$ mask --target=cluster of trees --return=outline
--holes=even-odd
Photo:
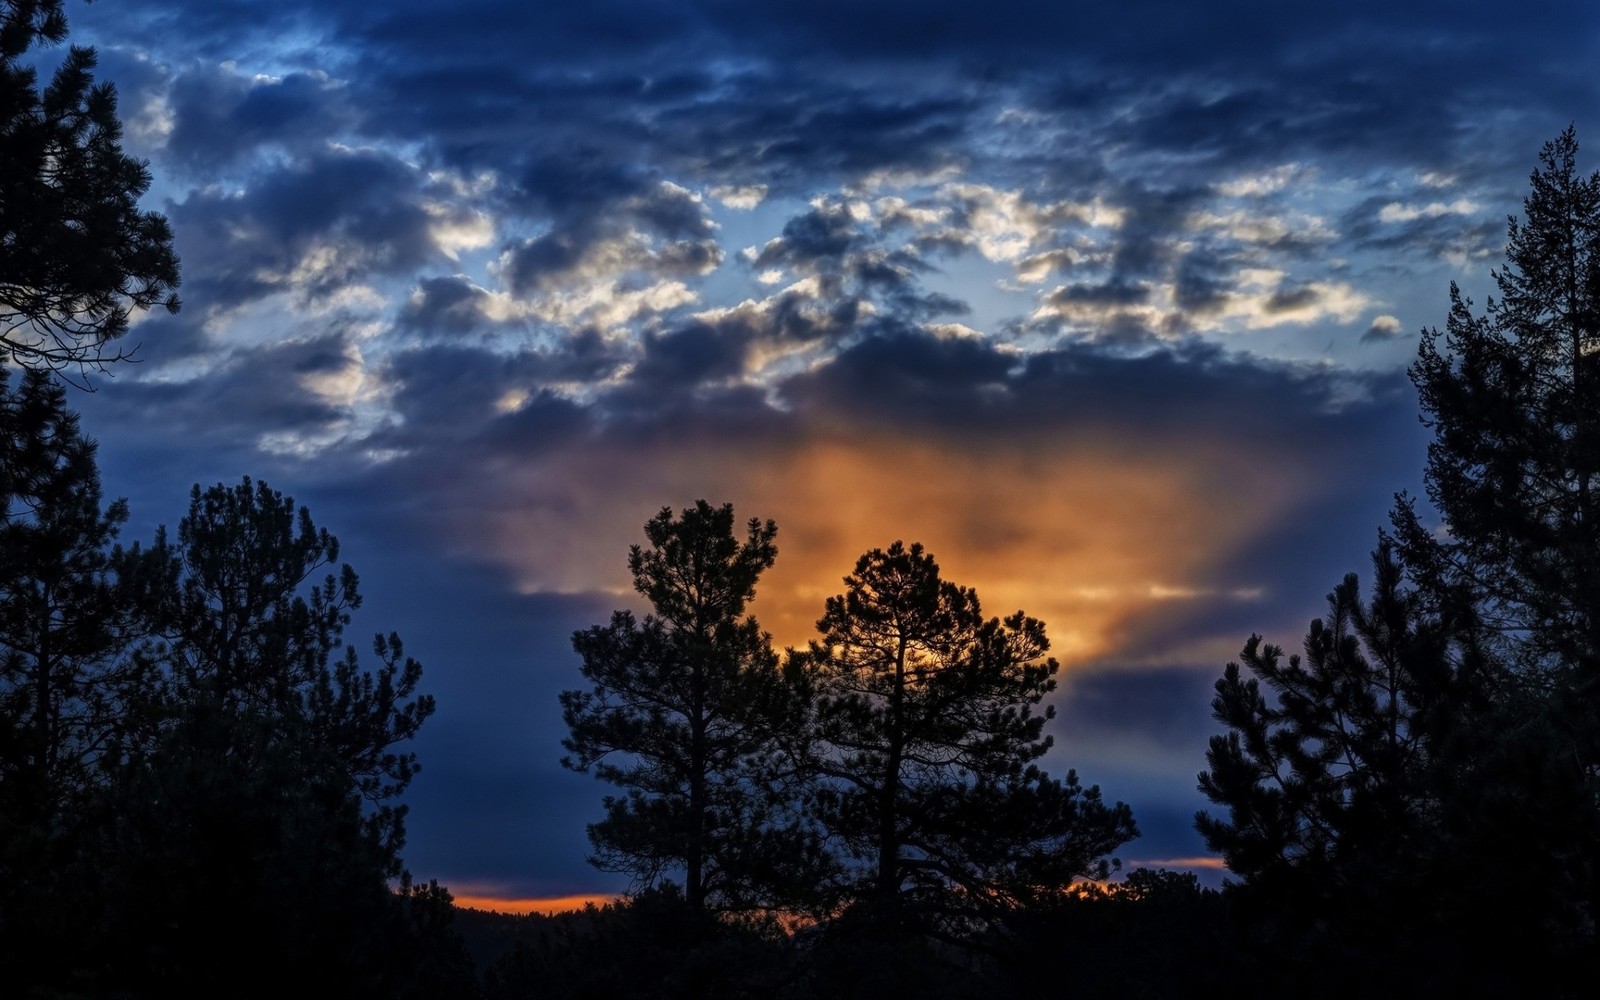
[[[17,380],[0,368],[0,968],[20,992],[153,993],[193,990],[263,996],[315,981],[367,995],[464,967],[448,955],[448,936],[422,933],[448,914],[448,897],[434,886],[410,886],[401,864],[404,808],[396,802],[418,767],[414,755],[401,749],[433,711],[433,699],[416,693],[422,670],[394,634],[374,639],[375,664],[368,669],[342,635],[361,599],[354,570],[338,562],[338,541],[288,498],[258,482],[194,490],[175,536],[124,548],[117,540],[128,506],[102,499],[93,444],[80,431],[61,384],[49,373],[29,369]]]
[[[1214,711],[1227,730],[1211,740],[1200,789],[1225,812],[1197,816],[1197,827],[1240,880],[1232,896],[1261,953],[1285,968],[1319,969],[1313,991],[1325,995],[1448,989],[1473,995],[1580,995],[1600,954],[1600,513],[1600,176],[1578,173],[1576,132],[1571,128],[1543,148],[1521,219],[1511,218],[1504,267],[1493,274],[1500,294],[1479,314],[1453,285],[1446,329],[1427,331],[1410,372],[1434,438],[1424,471],[1427,497],[1443,524],[1431,529],[1412,497],[1398,495],[1389,530],[1381,532],[1367,597],[1352,573],[1329,595],[1329,613],[1311,624],[1301,658],[1253,637],[1217,684]]]
[[[568,767],[594,772],[625,791],[605,800],[606,817],[589,828],[599,868],[630,873],[639,888],[654,886],[666,872],[682,873],[684,897],[690,908],[836,915],[850,908],[890,925],[913,924],[926,933],[949,935],[969,923],[1110,872],[1108,853],[1137,834],[1128,806],[1103,804],[1097,788],[1048,776],[1035,763],[1052,742],[1040,730],[1054,709],[1040,704],[1055,685],[1043,624],[1018,612],[1004,620],[984,617],[975,592],[942,579],[936,561],[917,544],[864,553],[818,623],[821,638],[781,659],[746,608],[760,574],[775,558],[775,524],[751,519],[742,542],[735,534],[733,508],[700,502],[677,515],[665,508],[645,526],[650,548],[634,546],[628,560],[636,588],[655,609],[641,621],[626,611],[573,637],[590,689],[563,693]]]
[[[36,45],[61,42],[67,30],[60,0],[0,0],[0,946],[3,990],[15,996],[284,995],[317,984],[340,996],[461,995],[474,989],[470,961],[449,929],[449,896],[436,886],[413,886],[401,865],[404,808],[397,801],[418,768],[404,746],[434,709],[432,699],[417,693],[421,670],[394,635],[376,637],[376,665],[367,669],[342,635],[360,601],[357,576],[339,561],[338,541],[289,498],[257,482],[194,489],[174,540],[119,545],[128,505],[102,497],[94,443],[82,434],[57,375],[80,376],[128,356],[118,345],[135,310],[177,307],[178,264],[165,218],[137,207],[150,179],[144,165],[122,153],[114,89],[93,81],[94,52],[72,47],[44,87],[23,57]]]

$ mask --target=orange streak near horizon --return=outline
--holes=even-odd
[[[471,895],[452,893],[454,904],[458,907],[518,915],[539,914],[550,915],[581,910],[590,905],[603,906],[617,901],[620,897],[616,895],[577,895],[530,898],[504,898],[486,895]]]
[[[1187,869],[1226,870],[1226,864],[1222,858],[1213,856],[1199,856],[1195,857],[1160,859],[1141,859],[1124,861],[1123,873],[1137,868],[1182,870]]]

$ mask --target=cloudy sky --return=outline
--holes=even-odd
[[[1595,120],[1600,8],[1575,0],[1519,7],[1477,2],[956,2],[952,0],[595,0],[536,4],[497,0],[105,0],[69,6],[74,41],[99,46],[103,76],[118,84],[129,148],[152,164],[150,205],[171,217],[184,266],[183,311],[136,325],[139,358],[76,397],[101,451],[108,493],[130,497],[136,538],[182,516],[189,486],[255,476],[296,497],[339,537],[369,596],[354,633],[399,629],[440,706],[416,745],[425,769],[412,788],[408,866],[469,898],[540,899],[620,892],[626,884],[587,867],[584,824],[599,817],[601,785],[560,769],[558,692],[581,683],[569,634],[632,605],[625,554],[652,513],[705,498],[778,523],[780,555],[752,608],[780,644],[800,644],[859,553],[899,538],[920,541],[996,615],[1020,608],[1045,621],[1063,667],[1050,765],[1131,804],[1145,835],[1120,852],[1125,864],[1205,865],[1191,822],[1210,719],[1210,685],[1253,630],[1292,648],[1344,572],[1363,569],[1396,490],[1416,490],[1426,437],[1405,372],[1422,328],[1442,323],[1451,280],[1481,301],[1542,141]]]

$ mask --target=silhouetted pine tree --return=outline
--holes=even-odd
[[[1054,709],[1035,710],[1055,685],[1056,660],[1044,658],[1048,645],[1042,623],[1019,612],[1004,620],[983,617],[976,593],[941,579],[937,564],[920,546],[895,543],[887,551],[874,549],[859,559],[843,593],[827,600],[817,639],[791,663],[813,697],[802,756],[815,781],[808,805],[811,818],[825,830],[842,874],[837,899],[865,901],[894,922],[906,914],[930,929],[966,928],[972,915],[1001,911],[1053,893],[1084,877],[1104,877],[1112,866],[1106,855],[1138,834],[1127,805],[1103,805],[1097,787],[1083,788],[1071,771],[1063,781],[1049,777],[1035,763],[1052,743],[1041,731]]]
[[[775,751],[774,730],[795,714],[780,680],[769,637],[745,611],[760,575],[776,559],[775,524],[751,519],[743,542],[735,537],[732,505],[715,508],[702,500],[677,516],[666,507],[644,527],[651,547],[632,546],[628,561],[636,589],[654,608],[641,623],[628,611],[617,611],[609,624],[577,632],[572,639],[591,689],[566,691],[560,697],[569,731],[563,765],[598,777],[625,790],[605,799],[606,818],[588,827],[597,868],[630,874],[637,888],[655,887],[664,875],[681,872],[688,906],[733,909],[769,905],[794,893],[816,851],[793,820]]]
[[[1446,333],[1425,332],[1411,375],[1435,438],[1429,449],[1425,488],[1444,525],[1433,531],[1410,497],[1401,496],[1375,562],[1377,577],[1371,604],[1361,605],[1352,577],[1330,597],[1330,617],[1313,624],[1303,664],[1251,638],[1243,661],[1252,678],[1230,663],[1213,705],[1230,732],[1213,739],[1201,788],[1230,815],[1198,818],[1200,830],[1243,879],[1240,909],[1280,968],[1316,968],[1307,985],[1327,995],[1407,988],[1502,996],[1530,991],[1529,968],[1538,968],[1545,995],[1578,995],[1600,947],[1594,925],[1600,906],[1600,538],[1595,493],[1600,460],[1600,176],[1576,173],[1576,134],[1570,128],[1542,150],[1522,221],[1510,220],[1505,268],[1493,273],[1501,294],[1479,316],[1453,285]]]
[[[1472,606],[1481,625],[1478,640],[1502,666],[1495,680],[1496,715],[1484,727],[1495,734],[1485,773],[1482,806],[1463,815],[1478,826],[1496,831],[1506,852],[1528,855],[1529,868],[1518,880],[1521,899],[1541,901],[1534,919],[1552,953],[1592,963],[1600,954],[1595,922],[1600,916],[1600,493],[1600,194],[1600,175],[1578,173],[1576,129],[1570,128],[1542,148],[1521,219],[1509,219],[1504,267],[1492,273],[1499,292],[1479,315],[1453,285],[1445,332],[1426,331],[1411,371],[1427,425],[1434,429],[1425,475],[1427,497],[1444,522],[1442,531],[1429,530],[1411,498],[1401,497],[1394,514],[1395,532],[1415,578],[1436,603]]]
[[[154,550],[169,559],[169,585],[156,620],[165,642],[144,653],[163,671],[163,684],[147,691],[149,727],[116,768],[98,844],[105,895],[111,903],[99,943],[104,984],[143,993],[193,992],[265,996],[322,988],[341,995],[406,995],[395,974],[442,941],[446,956],[460,944],[414,936],[440,921],[406,916],[429,901],[408,888],[400,859],[404,809],[395,802],[417,769],[414,753],[400,749],[433,710],[432,698],[415,694],[421,671],[394,635],[375,639],[378,667],[368,672],[341,636],[360,598],[356,576],[347,564],[315,581],[317,571],[337,564],[339,543],[287,497],[248,479],[236,487],[195,488],[174,548],[159,540]],[[391,893],[390,880],[399,877],[403,894]]]
[[[52,951],[67,961],[72,948],[43,946],[76,942],[75,927],[83,920],[66,873],[80,862],[88,804],[101,788],[104,764],[129,735],[128,699],[152,679],[127,652],[146,630],[137,580],[144,555],[119,549],[113,543],[127,516],[125,501],[103,504],[94,443],[82,434],[61,386],[46,371],[25,371],[12,392],[8,372],[0,368],[0,964],[11,970],[12,983],[20,989]]]

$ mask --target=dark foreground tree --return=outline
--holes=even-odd
[[[44,371],[24,371],[12,392],[9,373],[0,367],[0,965],[10,970],[10,986],[26,991],[47,945],[75,935],[76,911],[63,875],[82,851],[88,811],[104,783],[103,761],[127,734],[126,700],[149,678],[126,653],[146,627],[128,574],[142,559],[113,546],[127,513],[124,501],[103,504],[93,442],[82,434],[61,385]]]
[[[1545,734],[1516,725],[1505,715],[1499,664],[1480,647],[1476,622],[1405,582],[1405,569],[1386,540],[1374,554],[1371,597],[1363,601],[1354,573],[1328,596],[1328,616],[1312,621],[1301,658],[1253,637],[1217,683],[1213,710],[1228,732],[1212,737],[1199,789],[1227,815],[1196,814],[1196,827],[1242,883],[1234,886],[1236,907],[1272,976],[1294,975],[1293,991],[1321,996],[1427,991],[1496,997],[1523,992],[1529,963],[1537,965],[1552,997],[1577,984],[1587,920],[1566,902],[1586,873],[1564,845],[1583,828],[1581,784],[1570,770],[1555,765]],[[1516,865],[1515,888],[1485,899],[1484,880],[1507,862]]]
[[[1522,836],[1560,863],[1527,886],[1531,893],[1547,900],[1548,932],[1572,947],[1600,948],[1594,925],[1600,917],[1600,496],[1600,174],[1578,172],[1576,131],[1570,128],[1542,148],[1522,219],[1510,218],[1504,266],[1493,274],[1499,294],[1478,314],[1453,286],[1446,330],[1425,332],[1411,375],[1419,393],[1424,422],[1434,430],[1425,475],[1426,494],[1448,531],[1431,531],[1409,498],[1402,497],[1394,516],[1396,535],[1419,584],[1436,602],[1470,605],[1482,622],[1481,641],[1499,663],[1493,729],[1506,770],[1501,795],[1521,787],[1524,813],[1549,819],[1542,828],[1519,827]]]
[[[1048,645],[1042,623],[1018,612],[1004,620],[983,617],[976,593],[941,579],[936,562],[918,545],[895,543],[887,550],[874,549],[860,558],[841,595],[829,599],[818,627],[823,636],[794,661],[813,694],[806,764],[817,779],[810,803],[813,819],[826,830],[843,871],[842,898],[866,901],[878,912],[992,912],[1060,891],[1077,879],[1107,875],[1109,853],[1138,834],[1127,805],[1103,805],[1097,787],[1082,788],[1071,771],[1064,780],[1052,779],[1035,764],[1052,743],[1041,731],[1054,709],[1035,710],[1055,685],[1056,660],[1044,658]]]
[[[145,165],[123,154],[115,89],[93,81],[94,50],[72,47],[45,88],[38,88],[35,70],[21,61],[31,47],[62,41],[68,29],[60,0],[0,0],[0,359],[51,369],[99,367],[128,355],[115,341],[127,332],[131,311],[159,305],[177,311],[178,263],[165,217],[138,209],[138,200],[151,183]]]
[[[1242,878],[1239,909],[1283,966],[1315,967],[1314,984],[1324,995],[1417,991],[1504,995],[1529,992],[1528,969],[1539,968],[1544,995],[1579,995],[1596,956],[1600,887],[1600,531],[1595,491],[1600,481],[1600,177],[1576,172],[1576,134],[1570,129],[1543,148],[1522,219],[1510,221],[1505,267],[1493,274],[1500,293],[1479,315],[1453,285],[1446,332],[1425,331],[1412,372],[1426,424],[1434,430],[1425,477],[1428,497],[1445,524],[1437,531],[1404,495],[1394,511],[1394,550],[1381,544],[1372,601],[1362,605],[1352,577],[1330,597],[1330,618],[1313,624],[1303,665],[1253,638],[1244,653],[1250,680],[1233,664],[1218,685],[1217,714],[1231,731],[1213,740],[1201,788],[1230,814],[1225,820],[1200,815],[1198,827]],[[1481,890],[1493,872],[1515,873],[1489,903]]]
[[[630,874],[637,888],[653,887],[664,874],[682,872],[686,902],[692,907],[738,908],[767,903],[809,850],[788,816],[774,764],[774,730],[788,714],[769,637],[745,611],[759,577],[775,560],[775,524],[751,519],[742,542],[735,535],[732,505],[715,508],[702,500],[677,516],[666,507],[644,527],[651,547],[632,546],[628,561],[636,589],[655,609],[640,622],[628,611],[617,611],[609,624],[574,633],[573,644],[592,689],[565,691],[560,698],[570,734],[562,743],[570,754],[562,763],[625,789],[623,795],[605,797],[606,818],[588,828],[597,868]]]
[[[1600,173],[1584,177],[1576,171],[1577,138],[1571,128],[1543,148],[1524,206],[1526,221],[1509,220],[1505,267],[1493,273],[1500,295],[1479,315],[1452,284],[1446,331],[1426,330],[1412,371],[1426,424],[1434,430],[1426,471],[1427,497],[1450,528],[1446,539],[1426,530],[1410,502],[1400,504],[1395,523],[1409,561],[1441,592],[1463,592],[1475,602],[1490,629],[1506,637],[1499,647],[1518,670],[1593,678],[1600,673],[1600,447],[1600,198]]]
[[[1231,871],[1250,882],[1293,882],[1308,912],[1327,911],[1339,893],[1386,891],[1411,872],[1436,832],[1438,790],[1460,730],[1471,723],[1479,659],[1459,656],[1455,640],[1464,631],[1423,615],[1419,594],[1404,585],[1402,568],[1386,544],[1373,555],[1375,578],[1370,601],[1362,601],[1357,576],[1351,573],[1328,597],[1328,616],[1312,621],[1301,658],[1251,636],[1238,663],[1230,663],[1218,683],[1212,711],[1228,732],[1212,737],[1199,789],[1228,811],[1226,819],[1200,812],[1195,821],[1210,848],[1222,855]]]
[[[417,771],[415,752],[401,750],[435,708],[432,697],[415,694],[422,666],[406,656],[398,634],[374,636],[372,647],[379,664],[375,672],[364,671],[354,646],[344,644],[343,633],[361,602],[358,577],[349,564],[338,564],[339,540],[313,524],[308,510],[270,487],[246,478],[239,486],[192,490],[189,514],[179,522],[175,583],[165,608],[166,654],[175,698],[182,709],[252,720],[277,729],[275,740],[283,750],[305,753],[305,772],[329,767],[332,779],[372,806],[364,822],[383,849],[387,874],[398,876],[404,809],[393,804]]]
[[[76,414],[67,409],[64,390],[47,372],[24,372],[15,393],[8,390],[9,373],[0,368],[0,699],[3,718],[16,728],[0,763],[0,787],[27,786],[43,818],[50,816],[71,788],[82,788],[94,756],[107,744],[116,704],[115,677],[109,661],[138,635],[139,625],[130,597],[117,584],[113,543],[128,510],[122,500],[103,507],[94,443],[80,433]]]
[[[339,543],[288,497],[247,479],[238,486],[195,489],[175,547],[155,546],[170,557],[168,584],[157,621],[165,641],[144,651],[165,674],[140,710],[152,725],[127,747],[105,800],[96,871],[110,905],[98,951],[103,983],[137,991],[276,996],[317,986],[342,995],[393,995],[403,991],[393,976],[431,945],[406,935],[435,921],[417,918],[435,899],[409,889],[400,860],[404,809],[395,802],[417,769],[414,753],[400,749],[433,711],[432,698],[415,694],[421,671],[394,635],[375,638],[376,669],[367,671],[341,636],[359,599],[356,576],[347,564],[316,581],[318,571],[337,565]],[[396,897],[389,886],[397,877],[405,893]]]

